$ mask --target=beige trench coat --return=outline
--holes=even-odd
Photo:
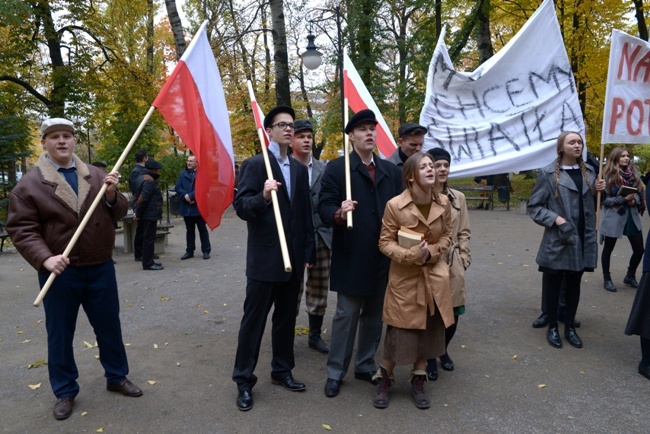
[[[427,315],[440,314],[446,327],[451,326],[454,322],[453,311],[449,281],[449,268],[443,257],[451,245],[451,213],[449,201],[444,195],[440,195],[440,204],[433,202],[427,219],[422,215],[413,201],[409,190],[405,191],[387,203],[383,219],[379,245],[380,251],[391,259],[391,263],[383,310],[383,321],[391,326],[407,329],[426,329]],[[431,256],[428,262],[422,265],[417,263],[421,257],[418,245],[408,249],[400,246],[397,241],[397,233],[402,226],[418,232],[427,234],[428,248]]]
[[[471,235],[471,230],[465,196],[462,192],[451,188],[447,190],[451,206],[452,232],[452,243],[447,253],[445,258],[450,268],[450,282],[453,308],[466,305],[465,270],[471,265],[471,253],[469,247],[469,242]]]

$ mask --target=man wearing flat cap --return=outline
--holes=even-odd
[[[243,315],[238,338],[238,345],[232,379],[237,383],[238,393],[236,403],[239,410],[246,411],[253,407],[252,390],[258,380],[253,372],[257,363],[268,312],[274,307],[272,319],[272,347],[271,382],[290,391],[305,391],[305,385],[293,378],[292,371],[295,365],[293,347],[298,293],[306,264],[314,264],[314,240],[307,168],[293,158],[289,158],[287,151],[291,142],[295,126],[293,108],[286,106],[279,106],[272,109],[264,119],[264,126],[270,140],[268,151],[274,179],[268,179],[262,154],[257,155],[243,162],[240,169],[240,176],[234,206],[238,216],[247,222],[248,234],[246,271],[247,281]],[[285,271],[272,201],[271,191],[276,191],[285,236],[292,268],[289,272]]]
[[[305,304],[309,319],[309,330],[308,347],[325,355],[329,352],[329,347],[323,340],[321,334],[323,319],[326,310],[328,293],[332,235],[332,229],[324,224],[318,213],[318,204],[322,175],[326,164],[312,157],[313,137],[313,128],[310,120],[296,120],[293,138],[291,144],[293,158],[305,165],[308,169],[314,231],[316,257],[314,266],[307,270],[307,276],[305,294]],[[299,293],[297,315],[300,307],[303,285],[301,281],[301,287]]]
[[[425,127],[415,123],[405,123],[398,130],[398,146],[394,153],[388,158],[386,160],[391,162],[402,169],[404,162],[412,155],[421,151],[424,143],[424,137],[427,131]]]
[[[158,184],[159,172],[163,167],[162,163],[149,158],[145,164],[145,170],[140,180],[139,195],[137,199],[137,203],[135,215],[139,225],[143,226],[142,235],[142,266],[143,270],[159,271],[165,268],[161,264],[154,262],[154,251],[158,220],[162,219],[162,212],[163,198],[161,190]]]
[[[373,151],[376,144],[376,118],[372,110],[361,110],[352,117],[344,129],[354,147],[350,155],[350,173],[352,200],[346,200],[345,175],[345,157],[338,158],[327,164],[321,183],[319,202],[319,214],[322,220],[333,228],[332,255],[330,282],[330,290],[337,292],[337,307],[332,323],[330,349],[327,365],[327,380],[324,391],[326,396],[331,397],[338,395],[341,383],[348,370],[358,328],[359,332],[356,357],[354,363],[354,375],[357,379],[371,382],[376,371],[374,358],[382,333],[382,310],[390,260],[379,251],[378,244],[384,210],[387,202],[402,191],[401,172],[395,165],[380,159]],[[347,211],[353,211],[354,220],[352,230],[346,230]]]
[[[142,390],[125,378],[129,370],[121,332],[117,286],[112,254],[115,234],[112,221],[121,218],[127,213],[127,199],[117,191],[118,172],[104,173],[94,166],[83,163],[74,153],[76,141],[73,122],[62,118],[50,118],[41,124],[41,142],[45,152],[40,156],[35,169],[25,174],[11,193],[7,224],[7,230],[17,250],[37,271],[40,285],[44,285],[51,272],[57,275],[43,300],[45,313],[48,347],[48,368],[51,387],[57,400],[53,410],[54,417],[59,420],[68,418],[72,413],[75,398],[79,392],[78,373],[73,351],[73,341],[79,308],[82,304],[95,333],[107,382],[107,390],[134,397],[142,395]],[[105,183],[108,188],[69,255],[65,257],[63,253],[85,215]]]

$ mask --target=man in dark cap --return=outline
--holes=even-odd
[[[424,143],[424,137],[427,131],[425,127],[415,123],[405,123],[398,130],[398,146],[394,153],[388,158],[386,160],[391,162],[396,165],[401,169],[406,159],[415,153],[420,152]]]
[[[135,157],[136,163],[129,176],[129,186],[132,196],[132,206],[134,214],[137,210],[137,200],[140,193],[142,178],[145,173],[145,165],[148,158],[147,150],[141,149],[135,152]],[[143,229],[143,225],[137,225],[137,221],[133,244],[134,258],[136,262],[142,262]],[[156,255],[154,255],[154,259],[158,259]]]
[[[107,390],[133,397],[142,395],[142,390],[127,379],[129,368],[120,326],[118,290],[114,265],[111,259],[115,237],[111,220],[121,218],[126,214],[128,206],[126,198],[117,191],[119,176],[117,172],[106,174],[94,167],[83,163],[74,153],[76,142],[74,125],[70,120],[52,117],[41,124],[41,142],[45,152],[40,156],[35,169],[25,174],[12,191],[8,211],[7,230],[15,247],[37,272],[40,285],[44,285],[52,272],[57,275],[43,300],[46,322],[48,353],[48,369],[51,387],[57,399],[52,413],[57,420],[67,419],[72,413],[75,398],[79,392],[78,371],[74,358],[73,341],[79,308],[81,304],[96,335],[107,384]],[[108,186],[93,214],[92,223],[87,224],[67,258],[63,253],[89,208],[104,185]]]
[[[293,158],[305,165],[308,169],[312,210],[312,217],[315,239],[316,261],[313,267],[307,270],[306,293],[305,305],[309,318],[309,328],[308,347],[324,354],[329,353],[329,346],[322,340],[321,333],[323,318],[326,310],[328,293],[332,235],[332,229],[324,224],[318,213],[318,204],[322,175],[326,165],[323,161],[314,159],[312,155],[313,137],[313,128],[310,120],[296,120],[294,134],[291,144]],[[299,309],[302,294],[302,281],[298,299],[298,307]]]
[[[162,164],[152,159],[148,159],[145,165],[145,172],[142,178],[135,215],[139,225],[143,225],[142,256],[142,266],[144,270],[158,271],[164,268],[162,264],[154,262],[154,251],[155,239],[157,228],[157,223],[162,217],[162,208],[163,200],[162,193],[157,181]]]
[[[350,175],[352,200],[346,200],[345,156],[338,158],[327,164],[321,183],[319,202],[319,215],[324,222],[333,227],[332,256],[330,282],[330,290],[337,292],[337,307],[333,320],[329,355],[327,365],[327,380],[324,391],[327,397],[338,396],[341,383],[348,370],[358,328],[359,332],[356,358],[354,364],[355,378],[371,382],[376,371],[374,357],[381,338],[383,302],[390,262],[379,250],[378,245],[384,210],[387,202],[402,191],[401,172],[394,164],[381,160],[373,151],[376,144],[376,118],[372,110],[362,110],[352,116],[345,128],[353,147],[350,157]],[[346,230],[347,211],[353,211],[353,230]]]
[[[236,403],[239,410],[246,411],[253,407],[252,390],[258,380],[253,372],[256,366],[268,313],[273,305],[272,328],[272,348],[271,379],[273,384],[281,385],[289,391],[305,391],[305,385],[293,379],[292,372],[295,365],[293,347],[298,293],[306,264],[314,264],[314,241],[307,168],[289,156],[287,151],[293,137],[295,113],[289,106],[278,106],[271,110],[264,119],[264,126],[270,140],[268,151],[274,179],[268,179],[262,154],[257,155],[243,162],[240,169],[240,176],[234,206],[238,216],[247,221],[248,235],[246,272],[247,282],[243,316],[238,337],[238,345],[232,379],[237,383],[238,393]],[[272,201],[271,191],[276,191],[292,269],[287,272],[284,266]]]
[[[101,161],[96,161],[92,163],[92,165],[98,168],[105,173],[106,173],[107,166],[106,163],[105,163]]]

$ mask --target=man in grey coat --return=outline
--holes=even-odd
[[[424,137],[428,130],[424,126],[414,123],[406,123],[399,127],[398,132],[398,147],[392,155],[386,159],[402,169],[404,162],[412,155],[421,151],[424,143]]]

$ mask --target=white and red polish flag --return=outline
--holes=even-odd
[[[270,144],[270,140],[267,132],[263,125],[263,122],[265,117],[264,113],[261,108],[257,102],[252,85],[251,81],[248,79],[247,84],[248,90],[255,123],[256,127],[256,130],[261,128],[264,133],[265,144],[267,148]]]
[[[234,194],[234,158],[230,127],[225,97],[218,68],[207,37],[205,21],[183,55],[153,104],[197,158],[199,165],[195,181],[195,197],[200,213],[211,230],[220,225],[223,213],[232,202]]]
[[[391,156],[395,151],[397,146],[388,126],[382,115],[346,52],[344,52],[344,95],[348,100],[349,107],[356,113],[365,109],[371,109],[375,114],[378,122],[376,139],[377,145],[381,158],[386,158]]]

